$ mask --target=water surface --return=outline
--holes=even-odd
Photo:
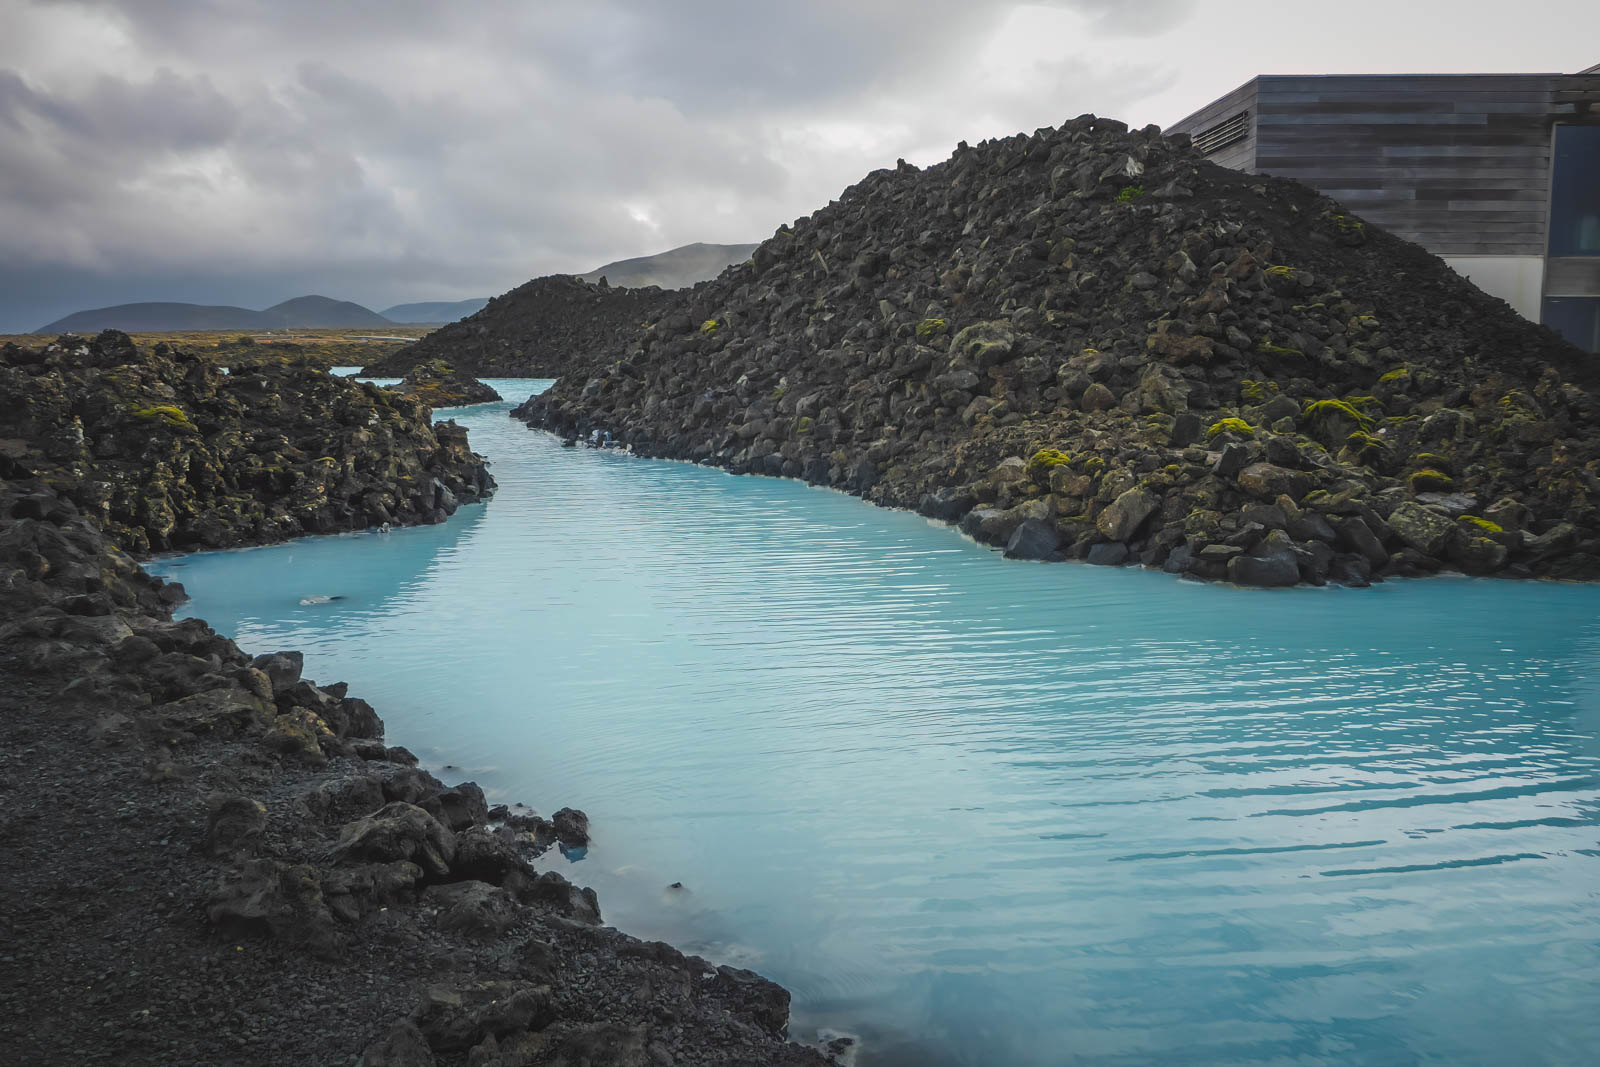
[[[609,923],[765,972],[795,992],[795,1036],[830,1026],[866,1036],[863,1064],[1575,1064],[1600,1049],[1600,588],[1448,578],[1351,590],[1238,591],[1141,571],[1008,562],[944,526],[795,483],[561,446],[505,417],[530,383],[490,381],[509,400],[456,411],[502,486],[491,503],[464,508],[445,525],[171,559],[153,568],[186,582],[197,613],[253,651],[302,648],[310,677],[345,680],[380,709],[390,733],[448,780],[474,778],[496,799],[588,811],[597,842],[566,874],[596,887]]]

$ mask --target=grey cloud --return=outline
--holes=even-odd
[[[35,326],[66,310],[149,298],[265,305],[308,290],[378,304],[499,292],[541,272],[573,271],[695,240],[750,241],[821,205],[866,171],[904,157],[940,158],[955,142],[1032,128],[1086,110],[1077,97],[1120,105],[1165,82],[1156,65],[1098,60],[1079,42],[1063,42],[1059,57],[986,80],[980,57],[1014,4],[926,0],[840,0],[766,5],[731,0],[488,2],[466,8],[409,0],[328,4],[320,0],[54,0],[31,11],[108,19],[130,43],[56,69],[7,53],[0,30],[0,100],[0,330]],[[1147,33],[1148,21],[1102,0],[1057,0],[1109,33]],[[1177,18],[1192,5],[1184,0],[1159,0],[1150,7]]]

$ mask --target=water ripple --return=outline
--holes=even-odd
[[[587,809],[598,838],[572,876],[595,886],[618,925],[770,973],[794,990],[797,1035],[824,1024],[867,1037],[864,1064],[1563,1064],[1587,1061],[1600,1036],[1600,599],[1595,588],[1458,579],[1266,594],[1177,582],[1157,573],[1007,563],[948,528],[802,485],[571,448],[510,422],[504,403],[457,411],[503,486],[494,501],[431,527],[166,561],[195,596],[194,610],[254,649],[301,647],[313,677],[343,679],[381,708],[394,738],[502,799]],[[521,400],[529,383],[497,382],[501,394]],[[303,607],[317,593],[345,599]]]

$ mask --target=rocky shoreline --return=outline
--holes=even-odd
[[[588,367],[619,344],[625,344],[645,321],[655,318],[676,295],[655,287],[625,288],[586,282],[574,276],[558,275],[536,278],[496,298],[474,315],[435,331],[418,341],[368,364],[363,370],[364,377],[401,376],[430,361],[444,359],[467,373],[484,377],[556,378]]]
[[[475,784],[445,785],[384,739],[377,712],[342,686],[303,679],[297,653],[247,654],[198,620],[172,620],[182,589],[149,576],[118,542],[143,550],[167,537],[162,524],[102,523],[77,501],[127,456],[90,443],[76,466],[50,458],[47,435],[11,438],[0,508],[0,828],[8,860],[0,870],[0,1031],[19,1063],[467,1065],[826,1064],[822,1054],[787,1042],[788,993],[750,972],[714,964],[602,927],[595,895],[538,864],[549,848],[587,843],[587,818],[568,808],[545,820],[524,809],[490,809]],[[72,339],[53,352],[3,352],[6,372],[95,361],[99,370],[138,370],[142,357],[111,338],[97,346]],[[386,443],[391,472],[429,468],[442,448],[417,430],[424,408],[393,414],[414,436]],[[186,407],[197,432],[181,455],[247,431],[247,422],[207,425]],[[274,539],[283,526],[223,526],[239,544]],[[448,430],[457,476],[483,467]],[[306,401],[294,421],[337,422],[334,410]],[[278,391],[304,398],[322,387],[309,376]],[[104,441],[78,410],[84,442]],[[29,414],[38,430],[55,409],[44,405]],[[412,510],[392,518],[428,522],[435,512]],[[92,395],[64,388],[70,409]]]
[[[1594,360],[1480,291],[1424,250],[1367,225],[1306,185],[1226,170],[1206,161],[1183,140],[1090,115],[1055,128],[958,149],[948,161],[921,171],[906,164],[870,175],[827,207],[775,233],[746,264],[673,299],[652,322],[512,413],[569,439],[603,429],[641,454],[803,479],[950,522],[1017,558],[1157,566],[1177,575],[1260,586],[1369,582],[1447,570],[1511,577],[1600,579],[1600,433]]]

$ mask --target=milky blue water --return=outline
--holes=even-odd
[[[347,681],[381,710],[390,734],[448,780],[477,779],[495,799],[588,811],[597,840],[582,860],[545,859],[598,890],[609,923],[765,972],[795,992],[795,1037],[829,1027],[864,1035],[863,1064],[1572,1064],[1597,1062],[1600,1008],[1600,588],[1448,578],[1354,590],[1239,591],[1141,571],[1009,562],[943,526],[796,483],[561,446],[505,417],[529,383],[494,382],[508,401],[458,411],[500,483],[499,495],[440,526],[170,559],[154,568],[187,584],[197,613],[253,651],[302,648],[312,678]]]

